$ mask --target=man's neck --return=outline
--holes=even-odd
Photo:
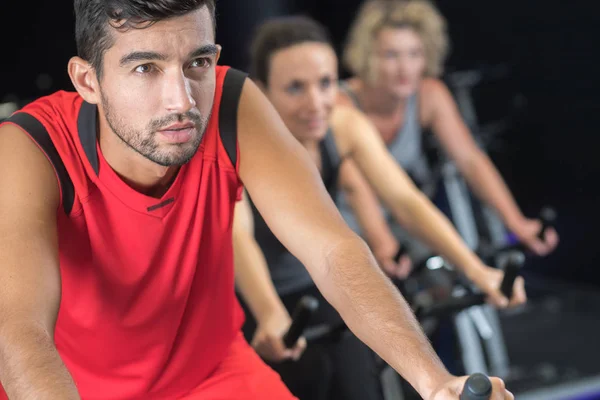
[[[128,185],[133,189],[148,196],[159,198],[164,195],[174,180],[180,167],[179,166],[165,167],[157,164],[149,160],[129,147],[116,135],[111,132],[103,134],[101,129],[99,137],[99,143],[101,152],[107,162],[116,174]]]

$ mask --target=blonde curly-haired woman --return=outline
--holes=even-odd
[[[441,14],[428,0],[367,0],[360,9],[351,27],[343,57],[344,64],[354,76],[342,84],[338,103],[360,108],[376,127],[394,157],[426,194],[433,194],[431,171],[422,147],[425,133],[431,131],[444,150],[455,163],[473,192],[484,202],[496,210],[506,226],[524,244],[538,255],[545,255],[552,251],[558,243],[558,235],[553,229],[547,230],[543,241],[536,237],[541,228],[540,221],[527,218],[522,213],[498,171],[485,153],[479,149],[463,119],[449,90],[439,78],[442,73],[449,46],[445,20]],[[393,257],[398,245],[391,242],[386,251],[385,245],[379,249],[379,257]],[[358,227],[343,200],[341,208],[346,219],[352,227]],[[417,258],[429,252],[411,239]],[[401,241],[408,239],[401,229],[395,225],[394,229]]]

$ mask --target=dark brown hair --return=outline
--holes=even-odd
[[[250,72],[253,79],[267,86],[270,69],[270,63],[272,55],[278,51],[300,44],[308,42],[315,42],[331,45],[330,37],[325,27],[316,21],[308,17],[302,16],[291,16],[272,19],[266,22],[259,27],[254,37],[251,47],[251,63]]]
[[[215,0],[74,0],[75,18],[75,33],[78,56],[92,64],[99,79],[102,75],[102,68],[104,53],[113,45],[114,40],[108,29],[109,26],[119,30],[136,29],[143,29],[158,21],[187,14],[202,7],[207,6],[212,16],[213,24],[213,30],[215,25]]]

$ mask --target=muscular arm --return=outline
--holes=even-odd
[[[234,220],[233,235],[236,283],[238,288],[259,325],[272,315],[284,316],[285,319],[289,319],[288,313],[280,299],[271,280],[266,260],[260,248],[254,238],[253,217],[247,197],[244,192],[244,198],[236,204]]]
[[[460,269],[471,279],[484,288],[491,291],[488,283],[482,279],[484,266],[480,259],[467,247],[448,219],[417,188],[389,153],[374,127],[363,114],[352,108],[338,105],[332,118],[332,126],[340,147],[352,153],[355,161],[378,194],[403,226],[411,233],[418,237]]]
[[[60,281],[56,216],[59,199],[57,180],[49,163],[43,154],[23,132],[11,125],[3,125],[0,129],[0,220],[0,380],[10,399],[79,399],[76,388],[54,345],[54,329],[60,302]]]
[[[238,117],[240,153],[240,175],[255,204],[278,239],[306,266],[314,281],[327,300],[337,309],[351,330],[409,381],[424,398],[429,398],[434,388],[451,378],[437,357],[403,298],[378,267],[366,244],[347,227],[321,182],[318,172],[307,153],[291,135],[271,105],[251,81],[247,81],[242,92]]]

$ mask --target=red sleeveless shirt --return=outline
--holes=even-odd
[[[78,94],[61,91],[33,102],[16,113],[6,123],[18,124],[42,149],[53,165],[60,182],[62,206],[58,213],[59,251],[62,282],[62,296],[55,334],[56,346],[84,399],[172,399],[186,394],[200,384],[219,364],[243,323],[243,315],[235,297],[232,239],[233,207],[241,193],[236,132],[237,107],[245,75],[227,67],[216,67],[216,87],[212,116],[197,154],[181,169],[169,190],[159,199],[148,197],[132,189],[120,179],[103,158],[96,139],[97,108],[83,101]]]

